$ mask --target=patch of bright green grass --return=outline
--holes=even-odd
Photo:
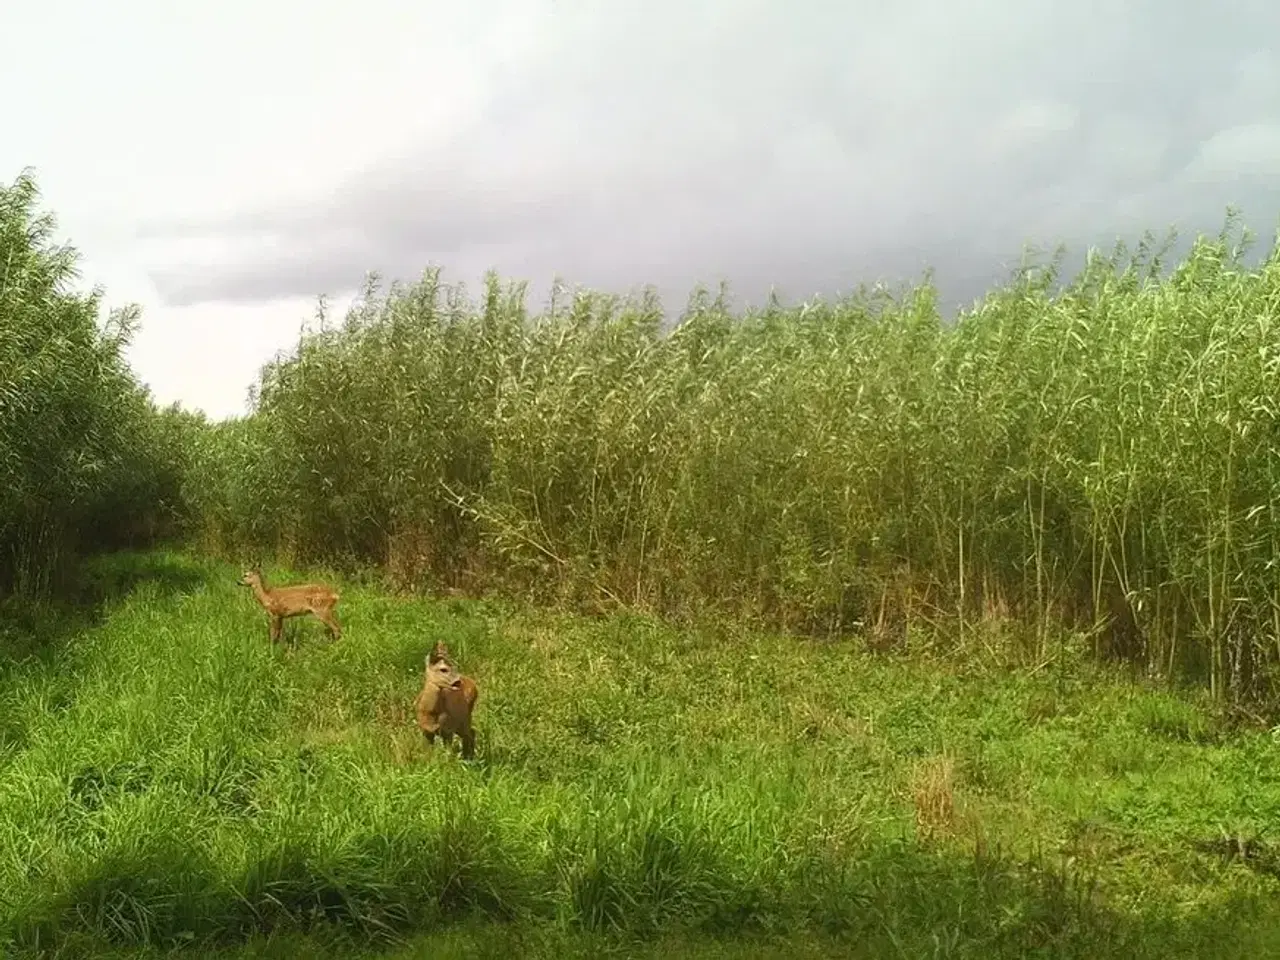
[[[334,644],[314,619],[288,623],[293,649],[268,643],[266,619],[230,568],[169,553],[110,557],[95,567],[105,612],[49,656],[6,665],[0,684],[0,933],[12,948],[102,956],[105,949],[226,949],[229,956],[344,956],[381,951],[390,956],[601,955],[624,948],[627,956],[1266,956],[1280,953],[1280,749],[1267,734],[1227,731],[1202,702],[1076,665],[1020,673],[871,655],[855,644],[689,633],[632,615],[592,621],[494,604],[395,598],[356,584],[341,584],[344,639]],[[480,686],[476,761],[424,746],[411,720],[425,653],[439,639]]]

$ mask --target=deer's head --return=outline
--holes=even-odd
[[[462,678],[448,658],[447,647],[438,641],[426,658],[426,678],[429,683],[438,688],[445,689],[461,687]]]

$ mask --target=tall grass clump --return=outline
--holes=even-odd
[[[58,588],[71,560],[82,551],[128,544],[138,545],[179,529],[185,512],[178,498],[186,469],[183,450],[190,428],[187,416],[176,410],[158,411],[129,368],[123,355],[139,316],[136,307],[118,308],[100,325],[101,291],[75,292],[76,252],[53,242],[55,223],[51,215],[37,213],[38,192],[33,177],[24,173],[10,186],[0,186],[0,590],[45,597]]]
[[[1255,695],[1271,690],[1280,652],[1280,447],[1278,443],[1280,253],[1248,269],[1241,258],[1247,236],[1230,218],[1220,236],[1198,238],[1171,272],[1149,236],[1136,252],[1092,253],[1079,275],[1060,285],[1054,266],[1028,268],[946,324],[930,283],[899,293],[863,289],[841,300],[732,313],[724,298],[697,293],[672,330],[655,298],[556,293],[542,315],[529,316],[521,287],[489,277],[478,305],[430,271],[416,285],[369,288],[340,325],[326,322],[263,372],[255,415],[225,430],[192,480],[213,498],[202,515],[210,538],[309,561],[376,563],[405,580],[521,590],[551,599],[641,606],[669,614],[716,610],[790,629],[829,634],[864,628],[890,643],[921,636],[990,644],[990,624],[1004,619],[1016,656],[1043,660],[1070,630],[1089,631],[1099,652],[1123,655],[1157,673],[1205,679],[1218,694]]]

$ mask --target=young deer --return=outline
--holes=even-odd
[[[251,588],[257,601],[270,617],[270,637],[273,644],[279,640],[285,618],[308,614],[313,615],[324,623],[335,641],[341,637],[341,628],[334,611],[340,595],[330,587],[319,584],[306,584],[267,588],[258,569],[245,571],[238,583]]]
[[[433,745],[437,734],[442,737],[446,746],[450,746],[455,733],[460,736],[463,759],[470,759],[474,754],[475,734],[471,724],[471,715],[478,696],[478,685],[469,677],[459,674],[448,658],[448,649],[438,641],[427,658],[423,687],[415,702],[417,723],[429,745]]]

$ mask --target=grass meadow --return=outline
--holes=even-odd
[[[652,295],[618,298],[558,287],[544,310],[531,314],[521,286],[489,276],[477,301],[430,269],[416,283],[368,286],[344,318],[327,315],[260,371],[250,415],[218,422],[154,402],[125,359],[139,311],[75,289],[76,261],[26,173],[0,192],[0,953],[6,956],[769,957],[1280,957],[1280,385],[1280,246],[1249,263],[1249,235],[1233,219],[1172,262],[1169,243],[1091,252],[1077,277],[1033,263],[954,318],[943,318],[933,285],[746,310],[697,290],[675,326]],[[440,639],[480,685],[474,761],[423,744],[410,720],[427,650]],[[342,640],[296,620],[279,648],[238,574],[258,561],[274,584],[324,577],[341,587]]]
[[[13,952],[53,949],[61,956],[197,949],[233,956],[492,956],[511,951],[584,956],[1108,957],[1273,956],[1280,948],[1280,747],[1267,732],[1237,730],[1205,696],[1172,692],[1078,660],[1018,671],[970,658],[872,654],[862,645],[735,630],[689,631],[629,613],[587,619],[513,604],[394,595],[371,583],[341,582],[344,638],[333,644],[316,621],[291,621],[285,646],[269,645],[265,619],[229,565],[179,552],[117,553],[89,565],[96,616],[51,626],[38,654],[8,665],[0,682],[0,929]],[[427,648],[441,638],[481,687],[476,760],[423,745],[409,713]],[[279,583],[302,574],[272,569]]]

